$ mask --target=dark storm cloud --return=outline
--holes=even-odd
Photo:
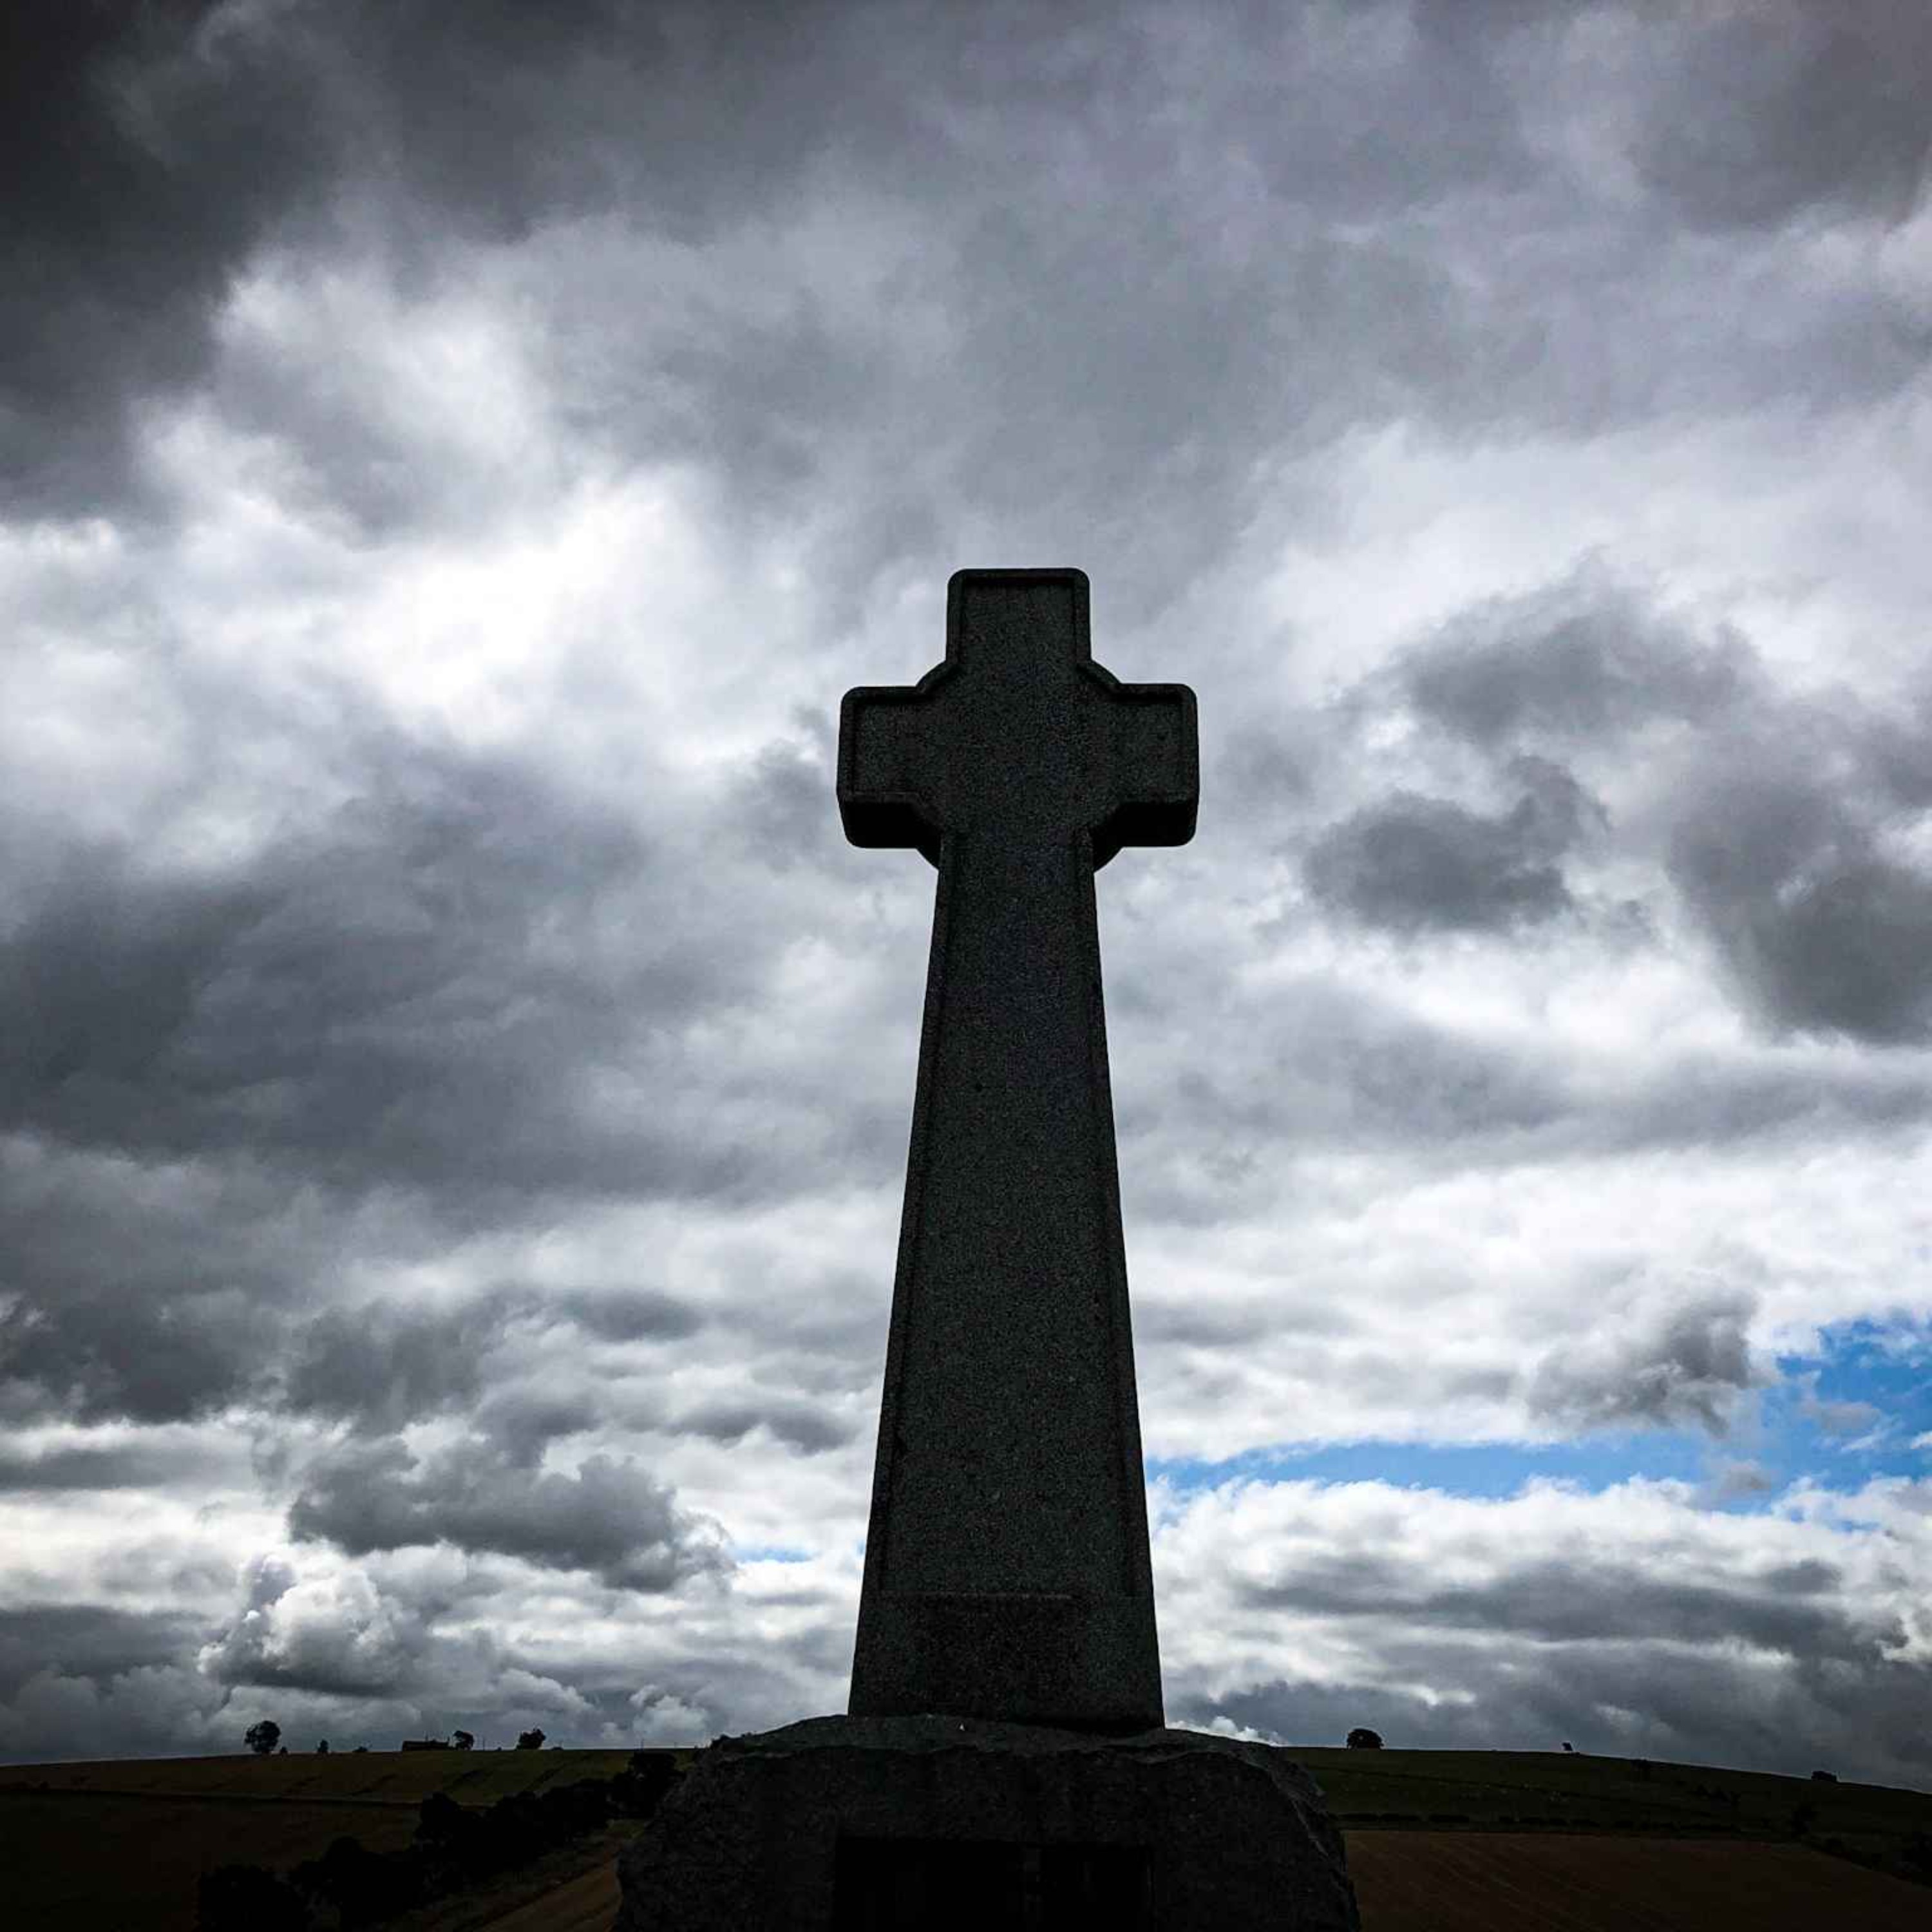
[[[1751,1361],[1749,1328],[1756,1310],[1756,1297],[1742,1292],[1720,1291],[1678,1297],[1646,1322],[1622,1328],[1610,1339],[1587,1337],[1554,1346],[1532,1376],[1526,1395],[1531,1410],[1580,1430],[1616,1428],[1634,1424],[1663,1428],[1700,1426],[1720,1436],[1726,1433],[1739,1401],[1745,1392],[1775,1378]]]
[[[0,1610],[0,1706],[12,1702],[26,1680],[51,1664],[68,1675],[106,1679],[139,1668],[172,1664],[190,1652],[203,1633],[202,1620],[173,1612],[130,1612],[104,1604],[24,1604]]]
[[[1526,730],[1595,744],[1658,718],[1706,722],[1762,688],[1754,655],[1741,635],[1726,626],[1708,640],[1660,617],[1642,596],[1591,565],[1529,596],[1488,600],[1462,613],[1398,662],[1398,682],[1417,714],[1484,748],[1502,745]]]
[[[314,240],[339,200],[380,207],[388,244],[406,269],[458,238],[514,238],[550,210],[596,208],[622,193],[640,200],[647,218],[698,238],[728,213],[782,187],[835,118],[826,75],[807,82],[824,40],[812,6],[772,9],[760,18],[596,0],[536,8],[499,0],[465,6],[460,22],[427,0],[309,0],[268,8],[203,0],[19,0],[0,85],[0,170],[14,253],[0,302],[0,414],[7,501],[25,514],[98,514],[130,484],[131,418],[148,394],[182,392],[208,373],[218,304],[257,248],[283,239]],[[336,469],[365,494],[373,472],[337,459]]]
[[[1450,801],[1404,790],[1352,814],[1317,836],[1304,863],[1309,890],[1320,904],[1372,926],[1405,934],[1432,931],[1511,931],[1550,920],[1576,908],[1558,862],[1594,823],[1604,822],[1601,808],[1568,771],[1549,760],[1525,756],[1512,761],[1509,774],[1525,788],[1516,803],[1500,814],[1485,815]]]
[[[743,1184],[732,1156],[690,1135],[598,1120],[580,1092],[585,1067],[629,1064],[632,1028],[670,1028],[751,991],[752,959],[711,956],[688,919],[635,930],[635,946],[600,961],[588,930],[614,910],[632,917],[672,889],[659,858],[626,823],[567,800],[534,770],[509,763],[401,746],[382,747],[359,797],[314,832],[263,851],[226,878],[154,874],[115,853],[80,854],[0,946],[0,1120],[15,1131],[152,1160],[228,1151],[295,1161],[316,1181],[358,1188],[383,1183],[458,1190],[507,1211],[517,1192],[553,1186],[614,1193],[726,1190]]]
[[[208,0],[15,0],[0,71],[0,199],[9,236],[8,269],[0,284],[0,506],[22,514],[96,514],[118,494],[129,458],[129,412],[148,392],[188,384],[208,366],[212,319],[232,272],[277,212],[299,193],[314,165],[312,105],[297,80],[250,35],[223,33]]]
[[[118,496],[129,410],[208,376],[214,304],[252,262],[320,244],[363,250],[401,286],[463,278],[458,256],[614,215],[610,247],[572,244],[530,280],[527,315],[568,449],[530,452],[530,463],[684,460],[720,480],[734,514],[754,524],[844,504],[819,538],[818,578],[842,625],[880,569],[932,556],[962,512],[1078,520],[1120,548],[1144,608],[1177,592],[1242,520],[1260,458],[1312,449],[1355,424],[1422,418],[1458,434],[1501,422],[1575,428],[1642,416],[1718,386],[1733,403],[1802,392],[1824,404],[1890,392],[1924,364],[1924,335],[1870,289],[1762,302],[1748,335],[1711,325],[1733,292],[1700,290],[1662,303],[1634,292],[1676,272],[1648,209],[1614,210],[1587,266],[1546,238],[1470,271],[1455,234],[1429,222],[1450,200],[1536,226],[1575,189],[1523,128],[1554,41],[1546,8],[1249,7],[1200,22],[1160,11],[802,4],[760,10],[484,0],[461,19],[417,0],[153,10],[139,32],[113,8],[41,10],[86,28],[43,33],[21,87],[55,104],[20,122],[21,172],[76,183],[34,203],[38,293],[12,311],[20,480],[30,504],[96,514]],[[466,517],[518,481],[412,448],[357,372],[276,367],[241,346],[220,376],[223,406],[240,428],[283,445],[286,488],[339,510],[367,535],[422,517]],[[1644,122],[1684,34],[1648,20],[1628,116],[1636,150],[1662,149],[1660,206],[1697,206],[1702,172]],[[1820,44],[1836,127],[1893,123],[1897,73]],[[649,255],[658,244],[686,255],[737,233],[778,244],[772,270],[736,286]],[[881,220],[898,255],[856,304],[839,302],[840,248]],[[1840,142],[1778,195],[1896,178],[1898,168]],[[946,452],[954,495],[940,495],[915,464],[880,464],[880,440]],[[830,217],[825,257],[808,274],[783,252],[800,220]],[[1772,121],[1766,166],[1816,142],[1796,112]],[[1638,322],[1655,352],[1627,353]]]
[[[1666,858],[1669,873],[1750,1007],[1774,1030],[1840,1035],[1874,1046],[1922,1044],[1932,1038],[1932,874],[1884,850],[1880,835],[1910,817],[1870,783],[1858,758],[1860,734],[1833,731],[1829,718],[1798,716],[1713,763],[1682,802]]]
[[[692,1576],[729,1568],[717,1526],[687,1513],[632,1459],[592,1455],[571,1476],[518,1466],[476,1438],[418,1462],[398,1438],[348,1444],[314,1466],[288,1514],[290,1534],[301,1540],[328,1540],[351,1555],[442,1543],[473,1553],[510,1556],[547,1569],[590,1570],[614,1589],[668,1592]]]
[[[22,844],[23,878],[0,950],[0,1232],[10,1266],[0,1292],[0,1414],[20,1421],[66,1406],[79,1420],[187,1419],[262,1396],[293,1308],[323,1295],[346,1254],[400,1263],[447,1246],[450,1230],[509,1222],[544,1195],[745,1198],[794,1184],[730,1137],[597,1094],[604,1072],[646,1091],[650,1060],[698,1016],[751,1000],[784,930],[734,937],[728,901],[707,912],[629,826],[515,763],[375,738],[364,728],[340,742],[337,769],[359,780],[350,805],[230,867],[173,874],[121,850]],[[419,1317],[383,1310],[309,1333],[290,1364],[296,1405],[398,1420],[415,1404],[469,1400],[492,1324],[520,1306],[514,1297],[472,1312]],[[647,1289],[629,1297],[565,1296],[558,1310],[613,1338],[687,1331],[694,1316]]]
[[[320,1194],[262,1174],[244,1160],[219,1174],[195,1166],[144,1170],[121,1158],[75,1156],[29,1136],[0,1136],[0,1243],[8,1268],[0,1300],[0,1420],[23,1424],[61,1412],[82,1424],[122,1418],[160,1424],[213,1413],[250,1393],[280,1336],[278,1307],[328,1253],[329,1204]]]
[[[1874,1045],[1911,1045],[1932,1039],[1932,873],[1891,842],[1932,804],[1932,700],[1921,689],[1901,711],[1869,709],[1843,690],[1781,697],[1748,640],[1728,626],[1700,636],[1591,560],[1563,580],[1526,596],[1489,600],[1460,614],[1346,695],[1334,716],[1358,728],[1394,706],[1493,758],[1529,788],[1516,807],[1494,817],[1407,790],[1360,810],[1316,836],[1304,863],[1316,902],[1367,925],[1399,932],[1522,929],[1577,908],[1558,862],[1608,819],[1564,766],[1510,749],[1555,738],[1582,758],[1616,755],[1628,735],[1661,722],[1697,733],[1695,754],[1658,765],[1660,782],[1631,816],[1746,1005],[1774,1030],[1838,1034]],[[1873,1075],[1816,1096],[1874,1120],[1916,1117],[1923,1102],[1917,1084]],[[1716,1105],[1774,1124],[1794,1117],[1777,1077],[1758,1073],[1690,1096],[1692,1112]],[[1634,904],[1617,915],[1633,935],[1652,923]]]
[[[1744,8],[1690,26],[1658,66],[1659,86],[1646,100],[1630,154],[1645,183],[1683,219],[1702,230],[1774,227],[1807,213],[1865,217],[1893,225],[1906,220],[1923,194],[1932,134],[1924,106],[1932,78],[1932,26],[1918,9],[1842,0],[1830,7]]]

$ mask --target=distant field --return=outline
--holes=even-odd
[[[623,1770],[628,1751],[504,1751],[370,1752],[260,1756],[242,1753],[212,1757],[98,1761],[36,1766],[0,1766],[0,1790],[44,1782],[58,1791],[118,1791],[199,1798],[353,1799],[415,1807],[427,1796],[440,1790],[464,1804],[488,1804],[504,1796],[590,1778],[607,1778]]]
[[[1317,1779],[1344,1831],[1370,1932],[1456,1932],[1466,1924],[1596,1932],[1600,1924],[1663,1932],[1855,1923],[1876,1932],[1932,1922],[1932,1889],[1916,1882],[1904,1854],[1915,1832],[1932,1834],[1932,1794],[1657,1762],[1646,1780],[1626,1760],[1576,1754],[1359,1751],[1310,1747],[1293,1751]],[[186,1758],[0,1768],[0,1868],[10,1874],[8,1927],[83,1932],[94,1926],[193,1932],[196,1880],[214,1864],[246,1861],[284,1872],[346,1833],[380,1852],[410,1843],[422,1798],[441,1790],[466,1806],[622,1771],[628,1751],[507,1750]],[[539,1925],[608,1923],[616,1901],[614,1834],[492,1891],[508,1918],[485,1900],[397,1922],[399,1932],[538,1932]],[[1755,1918],[1685,1917],[1706,1879],[1730,1895],[1768,1900]],[[1539,1916],[1500,1918],[1503,1899],[1531,1899]],[[1810,1806],[1802,1844],[1791,1838],[1796,1806]]]
[[[322,1853],[338,1836],[355,1836],[374,1852],[399,1850],[412,1840],[422,1798],[441,1790],[464,1806],[484,1807],[506,1796],[617,1774],[629,1760],[627,1751],[392,1752],[116,1761],[0,1768],[0,1868],[8,1874],[8,1927],[193,1932],[200,1874],[226,1862],[254,1862],[281,1873]]]
[[[1793,1837],[1794,1811],[1808,1807],[1802,1836],[1811,1846],[1903,1877],[1932,1880],[1932,1870],[1917,1874],[1904,1855],[1915,1833],[1932,1835],[1932,1794],[1895,1788],[1656,1762],[1645,1777],[1630,1760],[1582,1754],[1398,1751],[1296,1748],[1293,1755],[1312,1773],[1344,1830],[1586,1831],[1668,1837],[1720,1837],[1773,1841]]]
[[[1558,1834],[1348,1832],[1344,1833],[1365,1932],[1812,1932],[1856,1927],[1861,1932],[1925,1932],[1931,1895],[1925,1888],[1850,1866],[1802,1845]]]

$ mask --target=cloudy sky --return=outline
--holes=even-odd
[[[914,680],[943,656],[946,578],[961,566],[1078,566],[1090,576],[1096,659],[1198,694],[1202,784],[1195,842],[1117,858],[1098,893],[1168,1720],[1281,1741],[1604,1750],[1932,1786],[1932,701],[1925,490],[1932,481],[1932,15],[1880,2],[982,4],[46,0],[0,68],[8,256],[0,305],[0,1760],[232,1750],[266,1716],[298,1747],[537,1726],[574,1746],[693,1742],[844,1707],[934,896],[923,860],[844,842],[831,766],[844,689]]]

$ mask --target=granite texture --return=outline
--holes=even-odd
[[[950,581],[946,659],[914,686],[855,688],[842,701],[836,791],[847,836],[860,846],[916,848],[938,868],[936,906],[850,1703],[854,1715],[938,1712],[1122,1733],[1163,1720],[1103,1010],[1093,872],[1126,844],[1179,844],[1192,836],[1198,785],[1195,698],[1183,685],[1124,686],[1090,658],[1087,578],[1076,570],[960,571]]]
[[[1341,1838],[1312,1779],[1284,1752],[1263,1745],[1164,1727],[1126,1737],[926,1714],[814,1718],[761,1735],[719,1739],[701,1756],[620,1859],[622,1900],[616,1932],[869,1932],[890,1927],[1084,1925],[1213,1932],[1359,1932]]]

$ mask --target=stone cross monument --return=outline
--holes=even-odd
[[[962,571],[950,581],[946,659],[914,686],[854,688],[842,703],[836,792],[848,838],[861,847],[916,847],[938,870],[937,898],[850,1702],[854,1715],[943,1712],[1100,1731],[1137,1732],[1163,1723],[1102,1000],[1093,873],[1126,844],[1178,845],[1193,836],[1198,792],[1195,694],[1184,685],[1122,685],[1090,657],[1087,578],[1077,570]]]
[[[916,848],[938,870],[936,906],[849,1712],[712,1742],[621,1856],[619,1932],[884,1932],[886,1928],[1087,1926],[1150,1932],[1360,1932],[1340,1836],[1307,1773],[1271,1747],[1164,1725],[1102,1008],[1093,873],[1128,844],[1180,844],[1193,836],[1198,785],[1195,698],[1183,685],[1122,685],[1090,658],[1087,578],[1077,569],[962,570],[950,581],[946,659],[914,686],[854,688],[842,705],[836,791],[847,836],[860,846]]]

